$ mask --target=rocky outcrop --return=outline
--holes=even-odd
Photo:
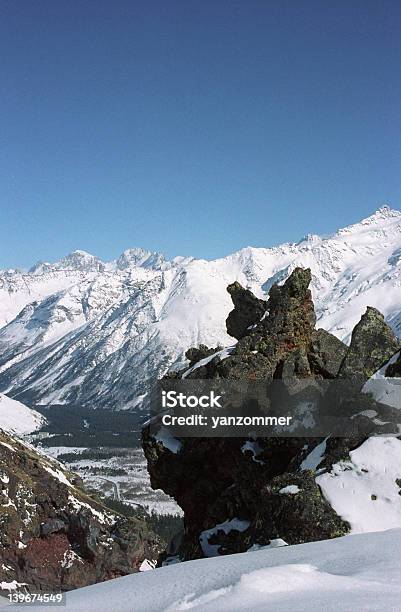
[[[227,332],[236,339],[240,339],[246,335],[248,330],[249,326],[260,320],[266,312],[266,302],[255,297],[252,292],[243,288],[237,281],[227,287],[227,290],[230,295],[234,305],[234,309],[229,314],[226,322]]]
[[[399,343],[390,327],[386,323],[382,314],[376,308],[368,307],[366,311],[362,316],[360,321],[355,327],[352,333],[350,346],[341,365],[339,376],[344,378],[358,376],[365,377],[369,377],[383,365],[399,348]]]
[[[363,423],[368,433],[378,426],[365,415],[381,414],[373,399],[361,393],[361,385],[399,349],[399,343],[379,313],[370,308],[355,328],[349,348],[325,330],[315,329],[316,316],[309,287],[311,271],[296,268],[284,284],[271,286],[268,301],[263,303],[235,284],[229,287],[235,306],[227,321],[228,332],[238,338],[237,345],[223,356],[217,349],[202,350],[203,361],[197,366],[191,360],[191,370],[185,369],[185,379],[203,378],[270,382],[279,378],[287,385],[302,378],[307,384],[329,378],[345,385],[343,399],[333,393],[334,409],[349,419],[349,435],[345,438],[233,438],[181,438],[178,452],[172,452],[154,432],[155,421],[143,430],[143,445],[153,488],[160,488],[174,497],[184,511],[185,528],[179,545],[175,541],[175,550],[181,559],[191,559],[211,555],[245,551],[255,545],[268,545],[272,541],[281,539],[290,544],[330,538],[345,534],[349,529],[347,522],[337,515],[322,494],[315,478],[317,469],[329,469],[334,462],[347,456],[349,451],[359,445],[363,439],[356,423]],[[356,374],[359,378],[359,386],[351,395],[347,377]],[[173,376],[182,377],[183,371]]]
[[[192,347],[186,351],[185,356],[189,361],[189,365],[190,367],[194,365],[200,361],[212,355],[216,350],[216,349],[208,347],[200,343],[199,347]]]
[[[15,581],[31,591],[48,591],[68,590],[138,571],[145,558],[157,558],[161,545],[159,538],[149,530],[143,522],[113,514],[86,494],[79,477],[64,470],[61,464],[39,453],[30,446],[0,430],[0,581],[5,589]]]

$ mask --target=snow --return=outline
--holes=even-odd
[[[83,559],[76,553],[71,549],[65,551],[63,558],[60,563],[60,565],[64,568],[68,569],[72,567],[75,561],[79,561],[79,562],[83,563]]]
[[[283,546],[288,546],[288,545],[283,539],[279,538],[270,541],[268,545],[253,544],[248,550],[248,552],[256,551],[261,550],[272,548],[277,548]]]
[[[87,447],[76,447],[62,446],[58,446],[56,447],[46,447],[46,455],[48,455],[52,457],[57,458],[59,455],[69,453],[73,453],[77,455],[77,460],[82,452],[87,450]]]
[[[111,524],[115,518],[113,514],[99,511],[85,502],[79,500],[72,495],[68,495],[68,502],[75,510],[79,512],[83,508],[88,509],[95,516],[100,523],[105,524]]]
[[[351,524],[351,533],[360,533],[387,530],[401,526],[401,441],[394,437],[371,437],[355,450],[350,452],[350,460],[338,462],[333,467],[331,471],[317,477],[316,481],[335,512]]]
[[[2,441],[0,441],[0,444],[5,447],[12,451],[13,452],[15,452],[15,449],[9,444]]]
[[[401,378],[388,377],[384,376],[388,366],[396,362],[399,357],[400,353],[399,350],[394,356],[375,373],[372,376],[365,384],[363,388],[363,392],[371,394],[373,398],[377,401],[390,406],[401,409]]]
[[[26,406],[20,402],[12,399],[0,393],[0,428],[7,432],[19,435],[25,435],[41,428],[45,424],[45,419],[42,415]]]
[[[382,208],[368,218],[327,237],[307,237],[296,244],[290,243],[271,248],[245,248],[229,256],[212,261],[178,258],[167,262],[160,254],[138,249],[127,250],[118,261],[105,263],[85,253],[76,252],[60,262],[43,266],[34,272],[0,271],[0,323],[9,322],[0,332],[0,352],[5,362],[0,373],[0,388],[5,392],[27,391],[38,405],[91,403],[96,396],[97,407],[134,408],[137,399],[149,390],[149,382],[161,376],[170,368],[183,363],[184,353],[189,347],[204,344],[212,347],[232,345],[233,341],[226,331],[225,320],[233,305],[225,287],[236,280],[263,299],[274,282],[282,283],[296,266],[310,267],[312,272],[312,289],[319,325],[348,342],[352,329],[368,306],[378,307],[396,331],[401,329],[400,289],[401,285],[401,212]],[[229,353],[222,353],[219,358],[226,358]]]
[[[22,586],[24,586],[28,583],[20,583],[15,580],[14,580],[10,582],[2,581],[0,583],[0,589],[3,590],[14,591],[18,589]]]
[[[53,469],[53,468],[49,466],[44,464],[43,467],[44,469],[60,482],[66,485],[66,486],[74,488],[71,482],[67,479],[65,475],[61,470],[57,469]]]
[[[199,368],[206,365],[214,359],[218,358],[220,362],[230,356],[236,346],[230,346],[218,351],[207,357],[202,359],[182,374],[182,378],[185,378],[194,371]]]
[[[293,546],[287,546],[182,563],[139,573],[69,592],[66,601],[65,612],[110,612],[110,605],[120,612],[137,612],[176,612],[180,610],[243,612],[264,612],[269,609],[278,612],[322,612],[352,612],[356,610],[378,612],[400,610],[401,587],[399,579],[399,553],[401,546],[401,529],[383,532],[364,534]],[[51,612],[52,606],[41,606],[42,612]]]
[[[151,561],[147,559],[145,559],[141,564],[139,568],[140,573],[141,572],[153,570],[155,569],[156,563],[155,561]]]
[[[324,454],[325,454],[328,437],[317,445],[313,449],[302,462],[300,467],[301,471],[310,470],[314,470],[317,468],[324,458]]]
[[[252,454],[252,460],[256,463],[258,463],[264,465],[265,463],[263,460],[257,459],[258,455],[263,451],[257,441],[249,440],[248,440],[242,445],[241,450],[241,451],[244,455],[249,450]]]
[[[279,494],[290,495],[288,494],[293,495],[298,493],[302,490],[296,485],[288,485],[279,490]]]
[[[227,534],[232,531],[244,532],[249,526],[249,521],[233,518],[235,519],[228,520],[209,529],[202,532],[199,538],[201,547],[203,552],[206,557],[213,557],[219,555],[220,544],[210,544],[209,539],[214,535],[221,531]]]

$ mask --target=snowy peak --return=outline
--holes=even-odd
[[[98,258],[82,250],[76,250],[62,259],[54,266],[60,269],[67,269],[78,270],[86,272],[103,272],[105,268],[105,264]]]
[[[303,244],[307,244],[313,246],[322,243],[323,239],[322,237],[316,234],[306,234],[297,244],[297,246]]]
[[[160,270],[189,261],[192,258],[177,257],[171,263],[166,261],[165,257],[162,253],[138,247],[126,249],[117,259],[110,262],[103,262],[100,258],[82,250],[76,250],[54,263],[47,262],[40,260],[31,267],[27,274],[33,276],[39,276],[51,273],[64,271],[69,272],[97,273],[118,271],[122,271],[137,267],[141,267],[148,269]],[[27,275],[17,269],[0,270],[0,275],[11,277],[15,275]]]
[[[361,232],[366,232],[372,230],[385,230],[401,224],[401,212],[391,208],[387,205],[383,205],[373,213],[373,214],[357,223],[338,230],[336,235],[351,234],[357,234]]]
[[[388,205],[384,204],[375,211],[372,215],[361,222],[362,224],[370,221],[371,223],[384,221],[394,219],[401,220],[401,212],[397,210],[393,209]]]
[[[70,271],[93,272],[103,272],[105,269],[105,264],[97,257],[82,250],[76,250],[64,257],[60,261],[53,263],[39,261],[30,268],[28,274],[37,275],[41,275],[53,272],[66,270]]]
[[[99,401],[100,389],[103,403],[117,408],[137,405],[137,398],[143,396],[149,380],[163,375],[168,368],[181,361],[187,348],[201,344],[212,346],[232,344],[224,323],[232,306],[226,287],[236,281],[259,297],[265,300],[272,284],[282,284],[296,267],[310,268],[312,273],[311,287],[319,325],[347,343],[352,329],[368,306],[376,307],[397,332],[401,331],[401,213],[384,206],[366,219],[327,237],[309,235],[298,243],[287,243],[271,248],[246,248],[225,257],[211,261],[180,257],[167,261],[161,253],[139,248],[128,249],[116,260],[107,263],[84,251],[75,251],[58,262],[37,264],[30,273],[0,271],[0,390],[24,401],[32,397],[41,404]]]
[[[48,262],[45,262],[41,260],[40,260],[34,264],[29,270],[28,273],[34,275],[39,275],[44,274],[50,272],[52,268],[52,264]]]
[[[118,270],[125,270],[125,269],[137,266],[154,269],[161,269],[166,262],[164,255],[158,252],[152,252],[142,248],[132,248],[124,251],[115,263]]]

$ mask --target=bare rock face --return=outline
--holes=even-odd
[[[340,376],[343,377],[365,376],[369,377],[383,365],[399,348],[399,343],[390,327],[386,323],[382,314],[376,308],[368,307],[366,311],[362,316],[360,321],[355,327],[352,333],[350,346],[347,352],[340,369]]]
[[[160,540],[142,521],[115,515],[85,494],[79,477],[64,470],[61,464],[36,452],[33,448],[0,430],[0,583],[10,583],[15,580],[19,583],[24,583],[30,591],[51,591],[68,590],[136,572],[144,559],[156,559],[161,549]]]
[[[309,286],[311,279],[311,273],[309,269],[296,268],[283,286],[275,285],[270,289],[268,305],[269,313],[264,325],[272,337],[282,344],[287,343],[286,348],[290,349],[308,344],[316,321],[315,311]]]
[[[238,282],[234,282],[226,288],[231,297],[234,304],[234,310],[229,313],[226,323],[228,334],[239,340],[246,335],[249,326],[260,320],[265,313],[266,309],[266,302],[255,297],[252,292],[243,288]]]
[[[190,361],[190,367],[195,364],[201,360],[206,358],[212,355],[216,351],[206,346],[207,345],[200,344],[199,347],[193,347],[187,350],[185,354],[186,358]]]
[[[326,379],[331,379],[337,376],[342,363],[348,350],[347,346],[330,333],[323,329],[317,329],[312,333],[311,340],[311,349],[309,355],[309,359],[311,363],[311,367],[314,372],[319,373]]]
[[[175,552],[184,560],[219,554],[245,551],[255,545],[269,545],[270,541],[282,539],[291,544],[335,537],[347,533],[349,526],[328,504],[316,483],[314,469],[319,465],[328,468],[364,440],[352,433],[354,420],[350,419],[350,433],[348,438],[313,439],[301,438],[181,438],[179,452],[172,452],[153,436],[148,426],[143,431],[143,445],[153,488],[161,488],[175,499],[184,511],[185,528],[180,543],[175,542]],[[270,382],[275,379],[286,381],[305,379],[310,381],[328,379],[344,381],[344,377],[356,374],[364,381],[394,354],[399,345],[380,313],[370,308],[355,328],[350,348],[324,330],[315,330],[316,317],[309,287],[311,271],[297,268],[282,286],[272,285],[267,303],[257,299],[236,283],[228,288],[235,306],[227,321],[228,333],[239,339],[237,344],[222,361],[218,355],[195,367],[193,360],[191,372],[186,371],[186,378],[226,379]],[[350,400],[346,386],[345,400],[339,407],[349,416],[372,407],[373,400],[364,394]],[[318,462],[309,469],[306,459],[319,443],[326,449]],[[368,422],[367,432],[375,426]],[[216,348],[206,354],[211,358]]]

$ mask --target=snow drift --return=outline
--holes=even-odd
[[[109,612],[113,609],[122,612],[175,612],[182,610],[242,612],[273,610],[277,612],[320,612],[324,609],[328,612],[366,610],[372,612],[395,611],[400,609],[401,587],[399,581],[399,553],[401,545],[401,529],[351,536],[331,540],[206,559],[191,561],[117,579],[68,593],[66,612]],[[52,612],[52,607],[40,607],[45,612]]]

